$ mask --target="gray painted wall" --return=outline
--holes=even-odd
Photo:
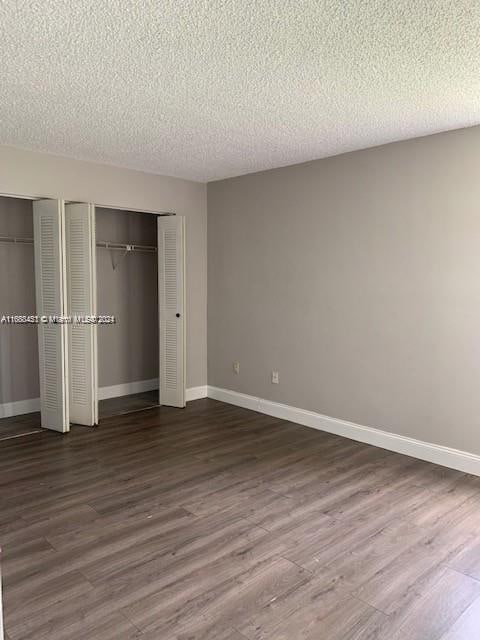
[[[0,404],[39,397],[39,376],[37,330],[36,325],[12,325],[0,324]],[[34,264],[34,254],[33,245],[0,243],[0,315],[31,315],[36,314]],[[33,218],[31,201],[0,197],[0,236],[7,236],[33,238]]]
[[[480,454],[480,180],[480,128],[471,128],[353,153],[304,164],[208,184],[208,375],[210,384],[269,399],[403,435]],[[270,384],[271,369],[280,371],[280,385]],[[240,361],[240,375],[233,374],[232,361]]]
[[[103,165],[80,161],[7,147],[0,147],[0,193],[50,197],[62,197],[69,200],[81,201],[127,209],[173,211],[186,217],[186,280],[187,298],[186,311],[187,333],[187,388],[207,384],[207,317],[206,313],[207,295],[207,236],[206,185],[200,183]]]
[[[100,325],[98,330],[99,387],[158,378],[158,307],[157,284],[157,255],[148,253],[129,253],[124,256],[121,252],[97,248],[97,299],[99,315],[114,315],[117,322],[113,325]],[[157,219],[155,215],[96,208],[96,235],[99,240],[157,246]]]

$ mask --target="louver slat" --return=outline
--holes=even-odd
[[[95,275],[95,242],[94,209],[93,205],[82,203],[72,203],[65,206],[66,228],[67,262],[68,313],[72,318],[79,317],[92,316],[96,314]],[[77,324],[73,322],[68,328],[69,361],[70,369],[70,418],[73,423],[92,426],[97,422],[96,355],[96,324]]]
[[[185,319],[184,287],[184,219],[180,216],[158,217],[158,265],[159,291],[160,347],[160,404],[179,407],[185,406]]]
[[[40,200],[33,203],[35,264],[37,314],[48,318],[65,315],[65,277],[64,258],[65,254],[64,235],[64,202],[57,200]],[[69,431],[67,381],[66,325],[48,322],[38,324],[39,363],[40,367],[41,422],[42,427],[62,432]]]

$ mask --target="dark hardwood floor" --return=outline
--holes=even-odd
[[[40,412],[32,412],[32,413],[0,419],[0,442],[7,439],[21,437],[25,435],[29,435],[33,433],[41,430],[40,421]]]
[[[106,399],[99,401],[99,416],[100,420],[117,415],[120,415],[151,408],[158,405],[159,397],[159,391],[155,390]]]
[[[474,640],[480,637],[480,479],[211,400],[198,400],[183,410],[160,408],[108,419],[97,429],[76,427],[66,437],[46,431],[0,442],[0,537],[8,640]]]

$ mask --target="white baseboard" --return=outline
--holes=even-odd
[[[365,443],[395,452],[475,475],[480,476],[480,456],[443,446],[422,441],[377,429],[334,418],[310,411],[244,394],[229,390],[208,386],[208,397],[214,399],[282,419]]]
[[[139,393],[158,389],[159,384],[158,379],[151,379],[99,388],[99,400],[101,400]],[[36,398],[20,401],[0,404],[0,418],[10,417],[40,411],[40,398]],[[205,385],[186,389],[186,402],[207,397],[208,387]]]
[[[40,411],[40,398],[34,398],[25,400],[7,403],[0,404],[0,418],[4,418]]]
[[[99,400],[113,398],[158,389],[158,379],[145,380],[99,388],[98,392]],[[20,415],[36,411],[40,411],[40,398],[36,398],[17,402],[0,404],[0,418]]]
[[[205,385],[186,389],[186,402],[207,397],[320,430],[427,461],[475,475],[480,476],[480,456],[448,447],[430,443],[323,415],[315,412],[302,409],[225,389]],[[99,388],[99,400],[157,389],[158,379],[147,380]],[[0,418],[8,417],[40,411],[40,398],[36,398],[0,404]]]
[[[103,387],[99,389],[99,400],[100,400],[149,391],[158,389],[159,385],[159,379],[151,379],[149,380],[139,381],[107,387]],[[186,388],[186,402],[207,397],[207,385],[202,386]]]
[[[207,385],[202,385],[204,386],[199,386],[186,389],[186,401],[188,402],[199,399],[208,397],[208,389]]]
[[[98,399],[101,400],[139,393],[158,389],[159,383],[158,378],[152,379],[132,382],[110,386],[102,387],[98,388]]]

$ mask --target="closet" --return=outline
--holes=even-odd
[[[161,404],[179,407],[185,406],[185,297],[184,274],[184,220],[181,216],[118,209],[82,203],[66,204],[66,238],[68,309],[70,315],[95,316],[99,324],[71,325],[69,329],[70,397],[70,422],[92,427],[106,417],[154,407]]]
[[[159,340],[157,238],[157,217],[151,214],[96,207],[95,213],[96,229],[97,314],[107,320],[112,315],[116,321],[112,324],[99,324],[97,337],[98,343],[98,354],[99,418],[150,408],[159,405]]]
[[[0,326],[0,439],[8,436],[8,430],[30,432],[41,427],[61,432],[68,432],[71,424],[94,426],[104,416],[160,405],[185,407],[185,312],[184,217],[170,214],[121,210],[49,198],[35,199],[0,196],[0,318],[6,319]],[[30,317],[31,322],[11,323],[15,316]],[[111,316],[114,323],[104,323]]]
[[[0,327],[0,414],[2,418],[0,437],[9,437],[9,429],[15,436],[42,427],[63,432],[69,429],[68,415],[66,345],[66,326],[49,320],[61,316],[65,313],[65,283],[63,211],[64,204],[62,200],[14,198],[1,196],[0,201],[0,316],[2,320]],[[14,418],[32,413],[29,417]],[[21,322],[21,318],[28,318],[28,322]]]
[[[40,414],[35,413],[27,419],[18,420],[17,416],[40,411],[40,394],[37,326],[33,324],[10,324],[4,321],[0,326],[0,415],[2,419],[0,439],[6,437],[28,431],[39,424]],[[16,198],[0,197],[0,318],[11,316],[36,314],[34,253],[33,238],[33,204],[31,200]]]

